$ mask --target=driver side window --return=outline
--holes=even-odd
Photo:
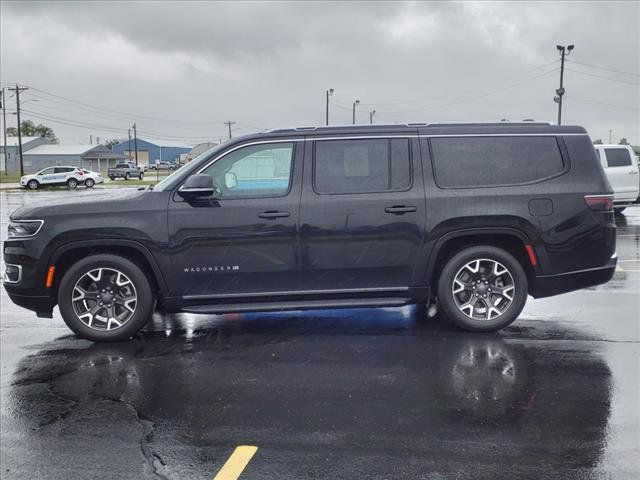
[[[202,172],[211,176],[218,191],[217,196],[221,198],[252,198],[285,196],[288,192],[290,187],[293,159],[294,143],[270,143],[243,147],[230,153],[219,159]]]

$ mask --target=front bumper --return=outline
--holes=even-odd
[[[610,259],[606,265],[588,269],[568,272],[552,275],[545,275],[535,276],[529,292],[534,298],[539,298],[552,296],[594,286],[606,283],[611,280],[615,272],[617,261],[617,256],[615,253]]]

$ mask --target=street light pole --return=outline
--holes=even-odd
[[[373,124],[373,118],[376,112],[376,110],[373,110],[369,112],[370,124]]]
[[[334,90],[335,89],[331,88],[326,91],[326,122],[325,122],[328,127],[329,124],[329,97],[334,94]]]
[[[563,86],[563,80],[564,70],[565,56],[570,54],[569,53],[574,49],[574,45],[569,45],[566,47],[561,45],[557,45],[556,48],[560,52],[561,58],[560,83],[559,87],[556,91],[557,96],[553,98],[555,102],[558,103],[558,125],[561,125],[562,111],[562,100],[565,93],[565,90]]]
[[[353,102],[352,109],[352,122],[354,126],[356,123],[356,107],[360,102],[361,101],[357,99]]]

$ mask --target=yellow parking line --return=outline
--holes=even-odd
[[[253,456],[257,452],[258,448],[254,446],[238,446],[214,478],[213,480],[237,480]]]

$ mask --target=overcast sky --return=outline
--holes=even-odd
[[[559,81],[559,56],[555,44],[576,44],[566,63],[563,123],[585,125],[593,138],[608,140],[610,128],[616,143],[623,136],[640,145],[640,2],[420,3],[416,2],[292,3],[81,2],[77,3],[1,1],[1,81],[33,87],[22,95],[25,118],[51,125],[62,143],[88,143],[90,133],[102,139],[125,136],[135,120],[141,137],[160,137],[189,144],[226,137],[225,120],[235,120],[234,133],[240,134],[266,128],[324,124],[326,88],[335,88],[329,115],[331,123],[351,123],[351,104],[357,97],[361,102],[357,110],[357,122],[369,123],[369,111],[376,109],[376,123],[421,122],[522,120],[557,121],[557,106],[552,100]],[[8,126],[15,125],[15,115],[9,115]]]

